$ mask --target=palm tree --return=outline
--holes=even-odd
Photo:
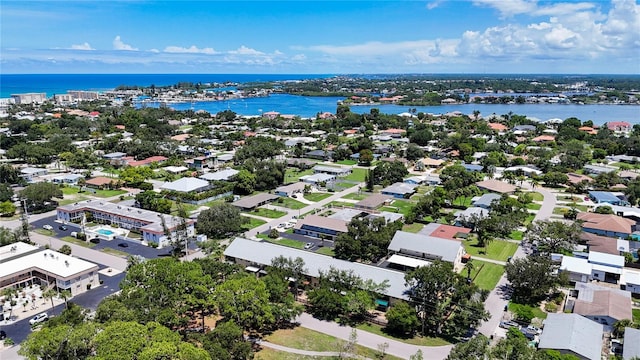
[[[631,327],[633,323],[631,320],[627,319],[621,319],[623,320],[616,321],[613,325],[613,335],[619,338],[624,336],[626,326],[627,327]]]
[[[472,271],[475,267],[475,266],[470,258],[465,265],[464,268],[467,272],[467,281],[470,282],[471,282],[471,276],[470,276]]]
[[[57,296],[57,291],[52,288],[49,288],[43,293],[43,297],[46,299],[50,299],[52,307],[53,310],[54,306],[53,298]]]
[[[68,309],[68,298],[69,300],[72,296],[71,291],[69,290],[62,290],[64,291],[60,291],[59,296],[64,299],[66,309]]]

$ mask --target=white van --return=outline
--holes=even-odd
[[[70,235],[72,237],[77,238],[78,233],[76,232],[71,232]]]

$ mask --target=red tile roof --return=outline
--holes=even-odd
[[[114,179],[106,177],[97,177],[86,180],[86,184],[88,185],[101,186],[110,184],[113,181],[117,181],[117,179]]]
[[[429,235],[435,237],[446,239],[455,240],[457,234],[461,233],[468,234],[472,231],[468,228],[467,228],[448,225],[444,225],[444,224],[439,226]]]

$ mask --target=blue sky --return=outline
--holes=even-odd
[[[0,6],[0,72],[5,73],[301,73],[308,74],[383,73],[611,73],[640,74],[640,5],[636,0],[556,1],[510,0],[356,1],[82,1],[3,1]]]

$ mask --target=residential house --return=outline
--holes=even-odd
[[[102,189],[109,188],[114,184],[118,182],[118,179],[111,178],[99,176],[100,177],[96,177],[86,180],[85,182],[85,186],[98,189]]]
[[[472,229],[467,228],[458,226],[454,226],[443,224],[433,223],[429,223],[422,228],[418,233],[419,234],[445,239],[456,240],[466,238]]]
[[[476,186],[480,189],[501,194],[508,194],[512,193],[516,190],[516,186],[507,183],[499,180],[494,179],[485,180],[476,182]]]
[[[467,209],[459,211],[455,213],[456,219],[455,226],[462,226],[465,224],[471,224],[476,221],[480,220],[489,216],[489,210],[484,208],[476,207],[468,207]]]
[[[200,176],[199,178],[210,182],[213,181],[230,181],[233,177],[239,173],[239,171],[231,168],[227,168],[227,169],[206,173]]]
[[[429,263],[436,260],[448,262],[453,264],[455,270],[459,270],[462,265],[462,257],[465,253],[464,248],[459,240],[449,239],[445,239],[437,237],[411,233],[403,231],[397,231],[389,244],[388,249],[390,257],[387,261],[392,264],[406,266],[406,262],[404,258],[415,259]],[[393,255],[397,255],[394,260]]]
[[[354,207],[359,209],[372,210],[376,209],[387,203],[391,201],[392,197],[388,195],[380,194],[372,194],[366,198],[354,204]]]
[[[605,253],[615,255],[621,255],[622,252],[629,252],[629,242],[630,241],[618,238],[607,237],[585,232],[581,232],[580,237],[580,241],[586,243],[589,252],[593,251]]]
[[[580,212],[577,216],[577,220],[581,220],[583,231],[606,236],[626,238],[630,236],[636,229],[636,222],[630,219],[627,219],[616,215],[608,214],[601,214],[585,212]]]
[[[334,240],[342,233],[348,232],[347,225],[349,223],[343,220],[324,217],[316,215],[308,215],[298,221],[294,227],[294,233],[324,239]]]
[[[483,166],[475,164],[469,164],[463,163],[461,164],[467,171],[472,172],[482,172],[483,168]]]
[[[313,283],[317,283],[321,272],[326,272],[331,268],[351,272],[365,280],[370,280],[376,283],[386,282],[389,286],[383,291],[383,298],[377,299],[377,303],[384,306],[399,300],[408,300],[406,293],[407,289],[405,286],[404,273],[376,266],[336,259],[332,257],[308,251],[278,245],[267,242],[261,242],[240,238],[235,238],[224,251],[225,258],[231,262],[244,266],[246,270],[257,273],[271,265],[273,259],[280,256],[287,258],[300,258],[304,261],[305,275]]]
[[[628,205],[629,203],[625,198],[624,194],[619,195],[611,192],[605,191],[589,191],[588,193],[591,200],[598,204],[602,204],[604,203],[614,205]]]
[[[168,160],[168,158],[163,156],[151,156],[153,157],[144,158],[146,159],[135,161],[137,160],[128,160],[126,161],[126,165],[135,167],[149,165],[154,162],[160,164]]]
[[[80,179],[84,179],[84,176],[77,174],[63,174],[65,175],[58,176],[53,178],[52,181],[54,183],[63,184],[74,185],[78,184],[78,183]]]
[[[578,314],[603,325],[611,326],[617,321],[625,319],[632,319],[632,308],[631,293],[627,291],[605,287],[590,283],[575,283],[575,289],[578,292],[577,297],[573,302],[573,313]]]
[[[110,164],[116,166],[120,166],[125,164],[123,158],[125,158],[126,157],[126,153],[118,152],[114,152],[106,154],[102,155],[103,159],[108,160]]]
[[[278,195],[276,195],[265,193],[260,193],[252,196],[248,196],[236,201],[232,202],[231,204],[241,209],[242,210],[247,211],[252,210],[258,207],[269,203],[277,199],[278,199]]]
[[[334,152],[329,150],[325,151],[326,150],[314,150],[306,153],[305,156],[306,157],[311,159],[322,160],[324,161],[329,160],[332,158]]]
[[[280,186],[275,189],[275,194],[279,196],[288,197],[289,197],[295,194],[303,193],[305,187],[309,185],[302,182],[298,182],[287,185]]]
[[[382,195],[389,195],[399,199],[404,199],[409,198],[415,193],[418,186],[414,184],[400,183],[395,183],[381,190]]]
[[[350,174],[351,172],[351,168],[325,166],[317,165],[313,167],[313,170],[315,174],[326,174],[333,175],[336,177],[344,177]]]
[[[414,176],[404,179],[403,182],[409,184],[415,185],[419,185],[423,184],[426,180],[426,175],[421,175],[423,176]]]
[[[172,191],[185,193],[194,192],[202,192],[210,189],[211,187],[208,181],[196,178],[189,177],[185,177],[179,179],[172,182],[168,182],[162,185],[162,190]]]
[[[567,173],[568,178],[569,182],[573,184],[577,184],[583,181],[587,182],[589,183],[594,181],[595,180],[591,177],[585,175],[573,173]]]
[[[540,143],[547,142],[551,142],[555,141],[555,136],[549,135],[541,135],[536,137],[535,137],[532,139],[530,139],[534,142]]]
[[[567,273],[570,281],[575,282],[588,282],[594,280],[617,284],[621,277],[624,264],[624,257],[595,251],[591,251],[587,254],[576,254],[581,256],[562,256],[561,264],[559,270]]]
[[[533,125],[517,125],[513,127],[512,132],[516,135],[521,135],[536,131],[536,127]]]
[[[543,172],[535,167],[530,165],[525,165],[521,166],[513,166],[505,168],[503,171],[513,172],[517,174],[522,174],[529,177],[542,175]]]
[[[48,170],[45,168],[29,167],[24,168],[20,169],[20,174],[19,176],[23,178],[28,182],[32,182],[38,177],[43,176],[48,174]]]
[[[624,133],[630,132],[632,128],[631,124],[625,121],[611,121],[613,122],[608,122],[607,125],[608,129],[615,132]]]
[[[336,180],[336,176],[334,175],[327,174],[323,173],[315,173],[317,174],[300,176],[299,179],[300,181],[316,186],[320,186],[324,184],[324,186],[329,183],[333,182]]]
[[[479,197],[473,198],[472,201],[473,206],[482,208],[486,209],[490,209],[493,202],[494,201],[498,201],[501,199],[501,195],[494,193],[488,193]]]
[[[588,164],[583,166],[583,169],[586,174],[592,174],[596,175],[606,173],[610,173],[615,172],[619,169],[616,167],[604,165],[592,165]]]
[[[543,331],[539,338],[538,349],[545,350],[554,350],[558,351],[562,354],[567,354],[575,356],[582,360],[600,360],[603,344],[603,326],[577,314],[553,313],[549,313],[544,323]]]
[[[630,327],[626,327],[624,333],[623,348],[623,352],[622,354],[623,360],[631,360],[635,359],[640,358],[640,330]]]

